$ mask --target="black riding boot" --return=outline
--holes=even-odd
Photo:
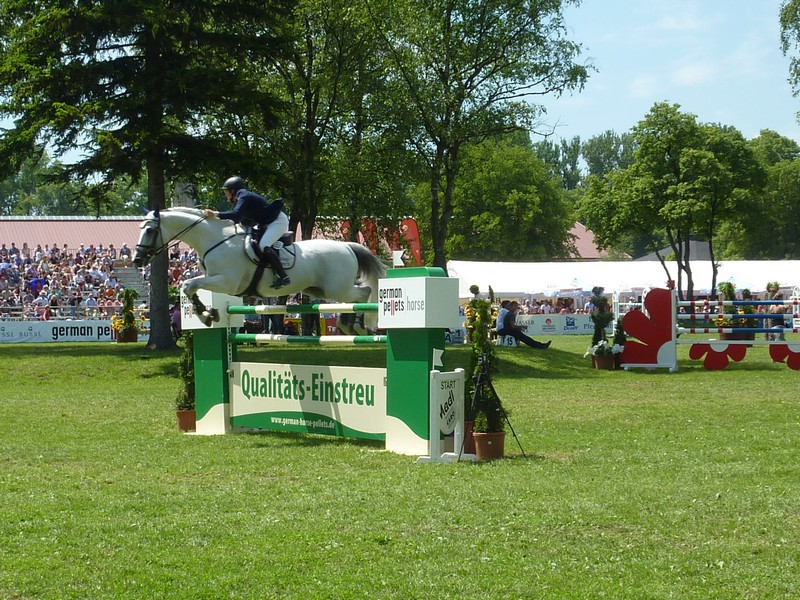
[[[276,277],[271,287],[277,289],[282,287],[290,283],[290,279],[283,267],[276,251],[271,246],[263,249],[264,256],[265,256],[276,276]]]

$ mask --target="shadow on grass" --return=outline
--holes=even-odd
[[[380,450],[384,448],[384,442],[379,440],[368,440],[356,438],[330,436],[297,432],[274,431],[268,430],[254,430],[243,432],[244,435],[252,436],[257,439],[269,438],[270,442],[261,442],[257,441],[253,444],[253,448],[262,449],[281,447],[291,448],[296,447],[318,447],[338,445],[344,445],[356,447],[365,447]]]
[[[92,358],[102,358],[112,356],[124,356],[138,358],[144,360],[155,359],[173,356],[178,357],[182,351],[182,347],[178,346],[168,350],[149,350],[144,343],[120,344],[113,342],[88,342],[86,343],[52,343],[20,344],[5,346],[0,346],[0,356],[5,352],[12,352],[16,354],[23,354],[28,357],[40,356],[47,357],[54,357],[67,355],[71,357]]]

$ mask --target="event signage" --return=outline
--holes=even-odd
[[[591,334],[594,330],[594,325],[589,314],[530,314],[524,315],[520,314],[516,318],[517,325],[527,327],[526,334],[532,337],[539,335],[564,335]]]
[[[41,343],[64,342],[87,342],[112,341],[112,329],[110,320],[49,320],[47,321],[0,321],[0,343]]]
[[[386,369],[350,367],[255,363],[232,363],[231,410],[232,425],[248,427],[248,417],[269,418],[270,429],[340,435],[357,431],[364,437],[383,438],[386,409]]]
[[[463,321],[452,307],[457,305],[458,297],[458,280],[454,278],[440,277],[402,277],[402,278],[379,279],[378,308],[378,327],[389,329],[428,328],[458,328]]]
[[[464,391],[463,386],[463,371],[456,372],[438,373],[431,388],[431,398],[432,410],[436,412],[440,430],[442,434],[448,435],[454,432],[458,416],[458,409],[463,406]]]

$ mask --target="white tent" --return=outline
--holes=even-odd
[[[447,264],[448,274],[459,279],[459,298],[470,298],[469,286],[476,285],[485,296],[490,285],[496,295],[502,297],[520,297],[525,295],[548,296],[556,295],[563,291],[581,289],[589,291],[596,286],[603,286],[607,293],[656,287],[666,287],[667,277],[659,261],[542,262],[538,263],[451,261]],[[738,289],[749,288],[754,294],[765,291],[767,282],[777,281],[784,287],[800,286],[800,261],[725,261],[720,263],[717,282],[732,281]],[[695,293],[708,293],[711,286],[712,268],[708,261],[691,262]],[[674,280],[678,269],[674,262],[666,263]]]

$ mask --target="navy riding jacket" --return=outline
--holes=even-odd
[[[236,193],[236,202],[232,210],[217,213],[220,219],[225,219],[251,227],[257,225],[262,228],[274,221],[283,209],[283,202],[280,198],[271,202],[264,197],[243,188]]]

